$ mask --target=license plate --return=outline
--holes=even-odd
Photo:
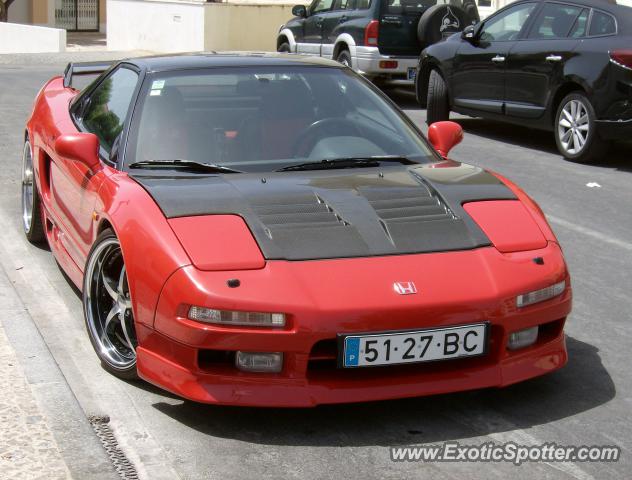
[[[346,368],[424,362],[482,355],[486,353],[487,341],[487,323],[480,323],[453,327],[391,333],[364,334],[358,335],[340,335],[343,347],[342,366]]]
[[[408,80],[415,80],[417,72],[417,69],[414,67],[409,67],[407,72],[407,76]]]

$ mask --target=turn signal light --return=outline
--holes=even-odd
[[[384,60],[379,62],[379,67],[383,69],[396,69],[398,66],[398,62],[396,61],[386,61]]]
[[[188,318],[192,320],[208,323],[229,325],[250,326],[279,327],[285,326],[285,315],[282,313],[271,313],[249,312],[219,310],[196,306],[191,306],[188,313]]]
[[[379,20],[372,20],[367,26],[365,30],[364,43],[365,46],[378,46],[379,24]]]
[[[566,287],[566,281],[562,281],[548,287],[517,296],[516,301],[517,307],[523,307],[548,300],[557,296],[563,293]]]
[[[632,70],[632,50],[616,50],[611,52],[610,53],[610,57],[613,63],[630,70]]]

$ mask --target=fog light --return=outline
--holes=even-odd
[[[509,350],[514,350],[526,347],[532,345],[537,341],[539,326],[534,327],[512,333],[510,334],[507,346]]]
[[[384,60],[379,62],[379,67],[383,69],[396,69],[398,66],[398,62],[396,61],[384,61]]]
[[[281,313],[265,313],[253,312],[231,311],[219,310],[196,306],[191,306],[188,313],[188,318],[198,321],[209,323],[233,325],[252,326],[284,327],[285,323],[285,315]]]
[[[522,307],[541,302],[550,299],[563,293],[566,287],[566,281],[562,281],[548,287],[517,296],[516,301],[517,307]]]
[[[235,360],[235,364],[238,369],[243,371],[256,372],[277,373],[281,371],[283,362],[283,353],[279,352],[267,353],[261,353],[237,351]]]

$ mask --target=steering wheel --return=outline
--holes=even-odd
[[[326,135],[340,136],[343,135],[361,136],[360,131],[353,121],[345,118],[335,117],[328,117],[316,121],[307,127],[304,131],[300,133],[293,145],[291,152],[293,157],[297,157],[297,155],[305,156],[314,146],[318,141]]]

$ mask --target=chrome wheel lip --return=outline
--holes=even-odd
[[[564,152],[570,155],[578,155],[585,149],[588,143],[588,138],[591,132],[591,125],[587,106],[580,100],[576,99],[572,99],[563,106],[559,114],[557,132],[559,142]]]
[[[101,357],[113,368],[119,370],[126,370],[134,366],[136,362],[136,354],[135,350],[137,343],[134,331],[134,323],[125,266],[123,262],[120,244],[116,238],[110,238],[100,243],[95,249],[88,262],[85,273],[86,282],[84,288],[84,312],[88,328]],[[115,271],[118,263],[122,266],[118,272],[106,271],[109,267]],[[111,273],[116,273],[117,277],[113,282],[111,277]]]
[[[30,144],[27,140],[24,145],[23,154],[22,183],[22,215],[24,232],[29,233],[32,227],[33,219],[34,187],[33,165],[31,148]]]

